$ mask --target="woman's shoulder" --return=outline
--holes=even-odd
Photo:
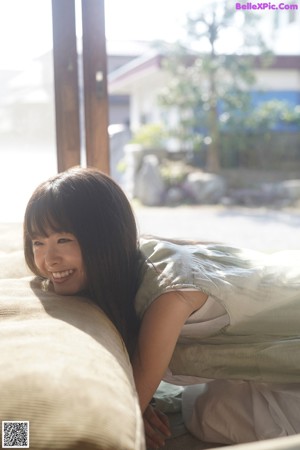
[[[153,256],[158,254],[171,253],[178,253],[191,252],[196,250],[200,248],[211,248],[214,246],[222,246],[222,244],[215,243],[211,242],[203,242],[191,240],[175,239],[166,238],[157,236],[143,235],[140,239],[140,247],[144,254],[148,257]]]
[[[196,244],[192,242],[172,240],[155,237],[142,237],[140,244],[140,248],[145,258],[148,265],[154,269],[154,273],[157,275],[163,274],[167,278],[172,279],[178,270],[184,274],[185,272],[185,267],[190,271],[191,256],[201,250],[200,247],[203,247],[202,251],[204,250],[204,246],[200,244]]]
[[[140,248],[145,257],[152,263],[166,262],[166,258],[172,258],[173,262],[179,259],[181,266],[186,262],[190,263],[192,256],[201,258],[216,259],[226,259],[230,258],[235,259],[242,259],[247,260],[261,258],[262,254],[261,253],[225,244],[214,242],[204,242],[188,240],[170,239],[153,236],[142,236],[140,240]]]
[[[144,267],[139,288],[136,297],[136,308],[139,315],[141,316],[152,302],[161,295],[167,292],[177,290],[200,290],[204,291],[198,283],[195,283],[194,270],[197,265],[200,253],[205,252],[205,245],[184,241],[178,241],[155,237],[147,236],[140,239],[140,249],[144,258]]]
[[[170,240],[164,238],[153,236],[142,236],[140,239],[140,246],[141,250],[147,258],[154,257],[152,256],[162,255],[166,253],[180,251],[180,241]]]

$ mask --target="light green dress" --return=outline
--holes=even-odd
[[[202,320],[186,323],[179,338],[170,365],[171,374],[200,377],[206,379],[246,380],[281,383],[300,383],[300,251],[281,252],[270,255],[220,244],[200,245],[181,245],[155,239],[141,239],[141,250],[147,258],[144,275],[136,297],[136,311],[141,318],[152,302],[162,293],[174,290],[199,290],[208,294],[220,307],[226,316],[220,312],[211,323],[213,327],[204,329]]]
[[[179,245],[154,239],[141,241],[141,248],[147,258],[144,275],[136,297],[136,310],[141,318],[152,302],[162,293],[174,290],[201,290],[209,295],[205,305],[190,317],[182,328],[165,380],[177,384],[195,384],[184,389],[182,396],[183,417],[186,426],[191,433],[202,441],[226,444],[247,442],[300,433],[300,251],[289,251],[269,255],[224,245]]]

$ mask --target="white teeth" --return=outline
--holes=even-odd
[[[65,270],[67,271],[57,272],[53,272],[52,275],[54,279],[56,278],[58,279],[66,277],[74,272],[72,271],[74,270]]]

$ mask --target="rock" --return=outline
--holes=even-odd
[[[188,174],[184,183],[183,187],[185,191],[196,203],[205,204],[211,204],[218,203],[222,197],[224,197],[226,190],[225,182],[223,178],[217,175],[208,173],[198,172],[193,172]]]
[[[292,201],[296,201],[300,200],[300,180],[287,180],[280,183],[279,184],[281,190],[282,196]]]
[[[126,168],[125,173],[123,177],[123,187],[126,193],[130,199],[138,197],[136,190],[136,181],[138,173],[141,169],[145,159],[148,156],[155,156],[160,162],[166,154],[166,150],[161,148],[147,148],[139,144],[130,143],[124,146],[124,153],[125,157],[124,160]]]
[[[166,205],[175,206],[180,204],[184,202],[185,200],[185,194],[181,187],[177,186],[173,186],[168,189],[165,196],[165,203]]]
[[[266,206],[281,207],[290,206],[300,200],[300,180],[289,180],[275,183],[264,183],[260,186],[258,188],[236,189],[229,193],[231,201],[235,204],[238,204],[248,206]]]
[[[135,187],[136,183],[137,174],[141,167],[143,156],[142,146],[137,144],[128,144],[124,146],[125,159],[126,171],[124,177],[124,189],[127,195],[131,199],[136,197]]]
[[[257,206],[261,206],[266,203],[267,199],[269,199],[269,194],[266,196],[260,188],[255,189],[253,188],[244,188],[242,189],[236,189],[231,191],[230,193],[230,197],[233,203],[234,204],[243,205],[249,207]]]
[[[135,189],[134,189],[136,197],[146,206],[158,206],[162,204],[165,192],[165,185],[159,170],[159,162],[158,158],[154,155],[149,155],[144,157],[141,167],[137,174],[135,182]]]

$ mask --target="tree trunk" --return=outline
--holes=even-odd
[[[216,70],[212,69],[210,75],[210,91],[209,110],[208,127],[210,135],[211,141],[208,147],[207,158],[207,170],[210,172],[218,172],[220,169],[220,141],[219,120],[217,106],[217,92],[215,78],[215,71]],[[213,48],[211,56],[212,60],[215,58],[214,50]]]
[[[209,115],[209,127],[211,142],[208,147],[207,158],[207,170],[210,172],[218,172],[220,169],[220,135],[219,130],[217,105],[212,103]]]

